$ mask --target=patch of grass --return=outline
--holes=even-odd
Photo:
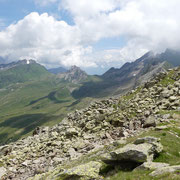
[[[159,82],[159,84],[166,87],[167,86],[174,83],[176,81],[172,79],[172,78],[174,74],[174,70],[172,70],[172,71],[168,73],[168,75]]]
[[[92,100],[92,98],[74,99],[71,94],[70,88],[76,88],[77,85],[70,83],[59,83],[56,79],[52,77],[48,77],[41,80],[33,81],[28,81],[24,83],[13,84],[2,91],[0,91],[0,144],[2,144],[17,140],[20,138],[25,137],[32,134],[32,131],[38,126],[52,126],[60,122],[68,113],[73,111],[76,109],[80,109],[87,106]]]
[[[159,162],[168,163],[171,165],[179,165],[180,163],[180,138],[177,137],[169,132],[169,131],[176,132],[177,129],[175,129],[172,127],[171,126],[169,130],[158,131],[154,131],[152,130],[148,132],[143,133],[143,134],[137,137],[130,137],[127,143],[131,143],[132,142],[139,137],[151,136],[156,137],[161,139],[161,142],[163,146],[163,152],[153,161],[155,162]],[[179,173],[168,173],[155,177],[148,176],[151,171],[137,170],[139,171],[129,171],[131,172],[125,171],[119,170],[119,171],[116,169],[106,174],[106,178],[104,179],[111,180],[136,180],[134,179],[141,180],[160,180],[158,179],[167,180],[175,179],[179,180]]]

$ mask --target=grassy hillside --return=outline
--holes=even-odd
[[[1,70],[0,73],[0,88],[1,88],[10,84],[15,83],[20,83],[25,82],[31,80],[38,80],[45,77],[50,76],[52,75],[42,66],[36,63],[31,63],[33,64],[22,64],[18,66],[11,68],[7,70]]]
[[[51,77],[47,77],[42,80],[38,81],[31,81],[24,83],[19,83],[9,86],[5,89],[1,89],[0,92],[0,143],[7,143],[28,135],[32,133],[32,131],[38,126],[45,125],[51,126],[61,121],[67,113],[73,110],[82,108],[92,100],[90,98],[86,98],[81,100],[73,98],[70,91],[78,86],[73,84],[67,83],[59,83],[56,79]]]

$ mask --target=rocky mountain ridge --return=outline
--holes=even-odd
[[[77,111],[68,115],[62,122],[51,128],[47,127],[42,128],[40,127],[35,130],[32,136],[21,140],[11,144],[0,147],[0,156],[1,170],[5,170],[2,177],[5,179],[27,179],[34,176],[36,177],[31,179],[64,179],[76,177],[76,179],[101,179],[97,171],[94,177],[81,174],[75,174],[74,169],[63,171],[62,170],[66,163],[70,162],[75,159],[77,159],[103,148],[101,155],[105,155],[105,146],[121,144],[127,139],[149,129],[156,127],[159,122],[164,122],[173,117],[169,114],[162,115],[160,111],[180,111],[180,68],[175,68],[175,69],[165,72],[160,73],[150,81],[145,83],[143,86],[131,91],[127,94],[118,98],[112,98],[94,102],[87,108]],[[83,165],[80,167],[90,167],[94,166],[100,167],[98,162],[90,162],[91,165]],[[109,156],[105,156],[106,160],[114,161],[113,157]],[[147,144],[146,148],[148,147],[147,151],[148,153],[153,146]],[[179,116],[178,116],[172,119],[179,119]],[[147,154],[148,158],[151,154]],[[121,155],[115,155],[119,157]],[[140,163],[145,162],[145,160]]]
[[[59,73],[57,76],[58,78],[63,80],[66,81],[74,83],[79,83],[87,79],[88,76],[85,71],[81,70],[80,68],[76,66],[72,66],[68,71],[63,73]]]
[[[34,60],[29,60],[23,59],[25,60],[20,60],[16,62],[14,62],[7,64],[0,64],[0,71],[3,70],[7,70],[15,67],[20,65],[29,64],[34,64],[37,62]]]

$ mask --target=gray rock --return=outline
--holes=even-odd
[[[138,145],[139,144],[147,143],[151,144],[155,143],[160,142],[160,139],[155,137],[149,136],[147,137],[139,138],[134,141],[134,144]]]
[[[78,131],[74,128],[68,128],[66,132],[66,135],[69,136],[78,135]]]
[[[158,126],[154,129],[158,131],[167,129],[169,127],[165,126]]]
[[[99,174],[100,169],[102,166],[102,164],[98,162],[92,161],[86,164],[83,164],[76,167],[70,169],[66,169],[58,175],[58,178],[64,178],[69,179],[67,178],[71,179],[74,178],[78,179],[78,177],[86,180],[96,179],[100,179]]]
[[[151,144],[143,143],[145,144],[134,145],[136,144],[129,144],[122,148],[118,149],[117,150],[110,153],[111,156],[113,160],[123,161],[123,160],[139,162],[145,162],[151,160],[152,162],[153,158],[153,149]]]
[[[180,169],[180,165],[175,165],[177,166],[170,166],[157,168],[156,170],[149,174],[152,176],[156,176],[166,173],[172,173],[176,171],[179,171]]]
[[[5,175],[7,170],[3,167],[0,167],[0,179]]]
[[[153,170],[164,167],[168,167],[170,165],[166,163],[162,163],[154,162],[148,161],[150,162],[145,162],[141,165],[134,169],[135,170]]]
[[[151,116],[152,117],[148,117],[145,121],[143,125],[144,128],[153,127],[157,126],[156,125],[156,121],[155,117]]]
[[[170,96],[169,99],[170,102],[174,102],[177,98],[176,96]]]

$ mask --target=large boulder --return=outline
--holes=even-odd
[[[143,137],[145,138],[140,138],[135,141],[134,144],[129,144],[123,147],[111,152],[110,154],[106,154],[102,156],[102,160],[106,163],[110,163],[111,164],[115,162],[126,161],[130,161],[134,162],[141,163],[153,160],[154,156],[161,152],[163,149],[163,148],[159,141],[160,141],[160,139],[152,137]]]
[[[58,175],[58,178],[67,179],[75,179],[80,180],[78,179],[87,180],[96,179],[100,179],[99,174],[100,168],[101,170],[102,164],[99,162],[92,161],[90,162],[89,163],[77,166],[70,169],[66,169]]]
[[[133,144],[129,144],[122,148],[118,149],[117,150],[110,153],[111,157],[119,161],[131,161],[140,162],[145,162],[151,160],[153,160],[153,158],[152,145],[150,144],[149,144],[146,143],[137,145]]]

